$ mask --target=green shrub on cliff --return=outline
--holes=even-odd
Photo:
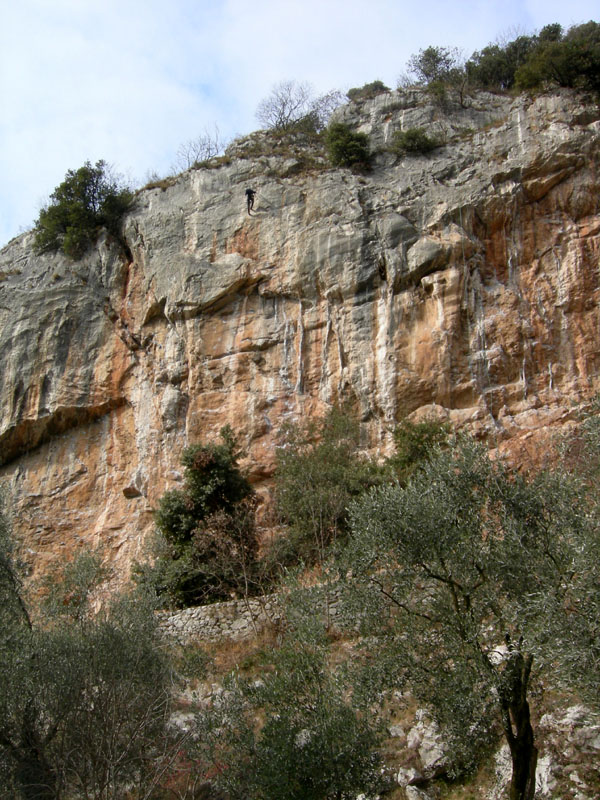
[[[325,144],[329,158],[333,166],[367,168],[370,162],[370,157],[367,134],[354,132],[351,127],[343,123],[331,123],[325,133]]]
[[[350,88],[347,93],[347,97],[352,101],[356,101],[372,99],[380,94],[389,92],[391,90],[381,80],[377,80],[365,84],[361,87]]]
[[[396,131],[393,137],[390,147],[391,152],[397,155],[412,154],[425,154],[436,148],[441,146],[442,142],[439,138],[435,137],[429,136],[424,129],[418,128],[410,128],[405,131]]]
[[[228,425],[221,432],[222,443],[190,446],[183,451],[182,463],[185,468],[184,489],[167,491],[161,499],[156,513],[157,537],[154,548],[152,564],[136,565],[136,578],[139,583],[153,589],[170,606],[188,606],[230,598],[232,594],[247,596],[261,590],[258,557],[258,541],[254,520],[255,498],[252,488],[238,466],[239,453],[236,438]]]
[[[132,192],[121,184],[110,172],[105,162],[100,160],[93,167],[88,160],[80,169],[68,171],[64,180],[51,194],[49,204],[41,210],[35,225],[35,235],[34,246],[37,252],[62,251],[73,259],[79,259],[96,240],[100,230],[105,229],[115,237],[119,236],[119,224],[124,213],[130,208],[133,198]]]

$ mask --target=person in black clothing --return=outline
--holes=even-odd
[[[250,215],[254,205],[254,199],[257,191],[251,188],[248,188],[244,191],[247,199],[247,203],[248,213]]]

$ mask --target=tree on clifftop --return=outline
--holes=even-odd
[[[120,220],[131,205],[133,198],[132,192],[122,185],[118,179],[111,175],[106,163],[100,159],[93,167],[88,160],[80,169],[68,171],[63,182],[52,193],[48,205],[41,210],[34,230],[35,234],[34,247],[39,252],[56,251],[60,250],[73,259],[80,258],[96,240],[99,233],[103,228],[118,238]]]
[[[260,101],[256,113],[257,119],[266,129],[281,132],[293,131],[308,132],[318,132],[325,127],[333,111],[344,100],[341,92],[334,90],[315,97],[309,83],[286,80],[274,85],[269,96]]]

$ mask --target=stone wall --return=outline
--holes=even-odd
[[[161,629],[168,635],[183,643],[195,640],[215,641],[221,639],[240,640],[252,637],[269,626],[276,626],[282,623],[284,615],[282,608],[284,599],[282,595],[273,594],[257,598],[241,599],[188,608],[175,612],[160,612]],[[321,587],[317,586],[312,598],[313,606],[322,609],[322,618],[326,624],[330,624],[339,615],[340,590],[335,587],[328,586],[324,595]]]
[[[221,639],[240,640],[252,637],[269,625],[275,625],[281,620],[280,601],[276,594],[264,597],[245,600],[235,600],[208,605],[188,608],[175,612],[164,612],[160,614],[162,630],[169,636],[182,643],[200,639],[207,641],[215,641]]]

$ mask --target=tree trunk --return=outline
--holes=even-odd
[[[22,795],[25,800],[56,800],[59,796],[56,784],[56,776],[44,757],[34,750],[23,753],[17,765],[15,776],[20,787]]]
[[[503,679],[500,688],[500,701],[504,733],[510,749],[512,764],[512,773],[509,794],[510,800],[533,800],[535,792],[535,781],[538,752],[534,742],[534,737],[527,697],[527,689],[533,660],[531,655],[524,657],[518,649],[511,652],[503,672]]]
[[[510,711],[515,733],[513,742],[511,746],[512,772],[509,796],[510,800],[533,800],[535,792],[535,782],[538,752],[534,742],[533,730],[530,722],[529,707],[527,701],[523,705]]]
[[[25,707],[22,725],[20,743],[14,753],[17,763],[15,773],[16,779],[21,788],[22,797],[26,800],[58,800],[60,794],[57,783],[56,775],[46,757],[42,740],[35,726],[35,713],[32,702]]]

